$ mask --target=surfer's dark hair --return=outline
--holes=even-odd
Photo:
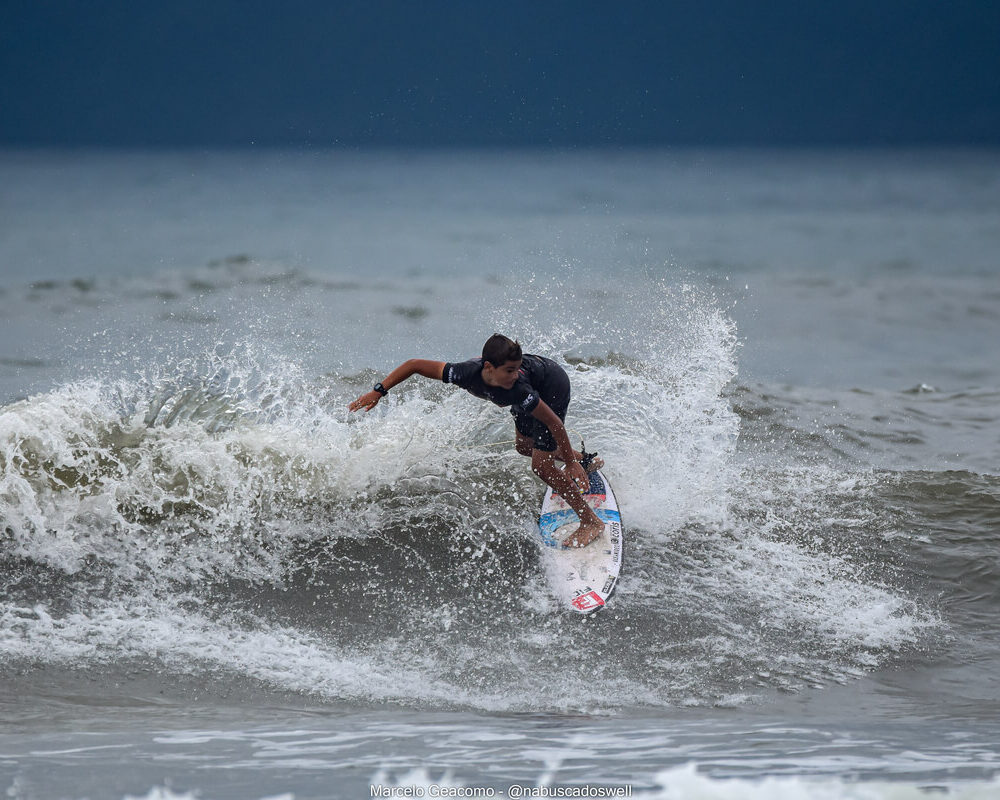
[[[495,367],[499,367],[509,362],[522,360],[522,352],[520,344],[496,332],[483,346],[482,355],[483,360],[490,363]]]

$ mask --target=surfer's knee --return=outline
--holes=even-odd
[[[518,454],[528,457],[533,457],[533,444],[531,440],[525,437],[523,438],[518,436],[515,442],[515,449]]]

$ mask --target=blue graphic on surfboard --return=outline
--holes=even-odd
[[[542,559],[549,585],[560,603],[581,614],[590,614],[604,607],[614,591],[620,573],[624,546],[622,521],[616,498],[607,479],[600,471],[590,472],[590,485],[583,497],[605,524],[604,533],[584,548],[564,548],[561,543],[578,527],[579,519],[563,498],[549,488],[544,497],[540,511],[539,530],[543,546]]]

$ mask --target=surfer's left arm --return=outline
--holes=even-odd
[[[578,484],[585,486],[590,483],[585,469],[576,459],[568,434],[562,421],[545,401],[540,400],[531,414],[549,429],[557,446],[555,456],[564,462],[567,475]]]

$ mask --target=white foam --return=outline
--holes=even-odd
[[[656,788],[646,789],[622,785],[616,787],[635,800],[922,800],[929,796],[924,785],[909,782],[853,781],[837,778],[786,776],[771,776],[760,778],[715,778],[702,773],[694,762],[661,771],[655,775]],[[424,768],[417,768],[396,776],[382,768],[371,779],[371,785],[401,789],[408,788],[428,796],[445,788],[458,789],[471,786],[457,780],[449,771],[436,778]],[[956,800],[993,800],[1000,792],[1000,777],[989,781],[958,782],[944,787],[935,781],[936,795]],[[557,773],[559,762],[557,757],[535,782],[517,782],[517,787],[550,794],[526,794],[522,796],[557,796],[560,791],[579,791],[584,784],[578,778],[569,784],[558,781]],[[593,786],[615,791],[616,786],[595,782]]]
[[[789,776],[774,776],[757,779],[713,778],[700,773],[694,763],[659,772],[655,777],[659,786],[656,790],[635,792],[632,796],[641,800],[922,800],[929,796],[922,785],[906,782],[857,782],[836,778],[820,778]],[[990,781],[956,785],[948,788],[943,796],[957,800],[985,800],[996,797],[1000,787],[1000,778]]]
[[[183,673],[224,669],[278,688],[331,698],[468,705],[490,709],[552,708],[599,711],[627,705],[746,702],[748,686],[793,688],[857,675],[913,641],[932,620],[899,592],[859,572],[847,556],[824,551],[795,536],[803,527],[787,508],[848,520],[849,476],[807,467],[785,480],[734,463],[738,420],[723,394],[735,372],[737,344],[732,324],[711,296],[690,287],[655,286],[645,298],[621,294],[614,302],[644,302],[646,330],[611,322],[593,329],[559,318],[535,336],[533,349],[572,359],[573,401],[568,422],[605,456],[629,533],[625,573],[615,599],[616,614],[650,614],[662,630],[634,634],[650,675],[621,681],[613,670],[597,679],[567,671],[557,656],[587,634],[559,623],[544,583],[529,570],[523,591],[510,587],[517,633],[464,645],[460,624],[467,607],[457,600],[447,608],[413,612],[412,638],[365,641],[363,654],[310,634],[337,620],[296,627],[273,624],[266,613],[231,615],[192,610],[205,601],[197,586],[206,579],[281,585],[301,567],[293,555],[302,544],[328,544],[337,535],[361,537],[425,525],[429,515],[470,537],[461,569],[448,576],[469,587],[468,571],[487,579],[502,569],[493,542],[530,542],[541,486],[511,449],[479,446],[511,436],[509,415],[449,387],[418,379],[394,392],[369,415],[350,415],[344,406],[359,390],[351,380],[318,388],[293,364],[246,348],[160,365],[142,379],[74,383],[7,407],[0,414],[0,514],[8,527],[8,553],[71,575],[112,577],[114,590],[95,600],[85,580],[58,611],[44,600],[11,601],[0,609],[0,653],[54,663],[151,658]],[[518,680],[495,683],[482,678],[495,665]],[[538,674],[541,662],[562,676],[555,683]],[[423,569],[419,548],[411,548],[414,576]],[[795,629],[799,643],[774,635]]]
[[[197,790],[190,792],[175,792],[167,787],[154,786],[150,788],[146,794],[139,796],[127,794],[123,796],[123,800],[199,800],[200,794]]]

